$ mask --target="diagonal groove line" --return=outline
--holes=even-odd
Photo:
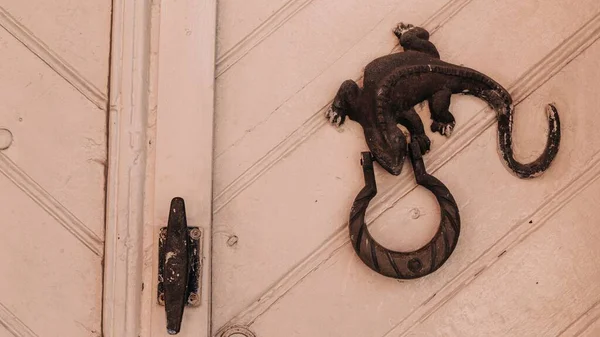
[[[377,29],[380,23],[386,19],[385,15],[374,27],[364,34],[363,34],[361,38],[355,41],[354,44],[341,54],[322,71],[307,81],[303,83],[299,89],[289,96],[281,103],[271,111],[268,115],[253,126],[246,130],[246,133],[252,133],[258,128],[269,122],[271,118],[279,112],[281,108],[285,106],[306,88],[311,86],[312,83],[324,76],[328,69],[334,66],[338,62],[354,50],[354,48],[370,36],[371,33]],[[223,155],[231,149],[244,142],[246,136],[241,136],[226,148],[215,154],[215,159],[219,159]]]
[[[313,1],[311,0],[290,0],[286,3],[250,33],[219,57],[216,64],[216,77],[218,78],[264,40],[298,13],[309,4]]]
[[[4,326],[13,336],[18,337],[38,337],[30,328],[10,311],[7,307],[0,303],[0,326]]]
[[[592,325],[600,320],[600,300],[595,303],[587,310],[580,316],[571,323],[556,336],[572,336],[574,337],[579,336],[588,330]]]
[[[444,24],[450,20],[473,0],[452,0],[447,3],[429,18],[422,24],[422,27],[427,27],[431,35],[441,28]],[[399,43],[396,48],[400,48]]]
[[[600,14],[597,14],[572,35],[561,43],[543,59],[522,75],[510,88],[516,105],[527,97],[561,70],[595,42],[600,36]],[[342,249],[350,241],[346,234],[347,228],[346,222],[317,249],[294,267],[258,299],[226,324],[248,324],[252,322],[306,277]],[[463,132],[456,135],[426,159],[428,170],[431,175],[460,152],[486,130],[494,124],[496,116],[492,114],[484,114],[480,112],[468,128]],[[372,205],[371,212],[367,213],[367,223],[370,224],[386,211],[391,208],[405,195],[417,187],[408,174],[399,180],[386,194]]]
[[[0,153],[0,173],[4,174],[12,182],[50,215],[60,223],[63,227],[80,241],[93,252],[96,256],[102,256],[103,248],[103,240],[100,238],[81,221],[48,193],[4,154]]]
[[[293,151],[319,129],[327,124],[327,120],[323,116],[325,111],[332,101],[330,101],[313,115],[297,129],[269,151],[214,197],[214,206],[213,213],[217,213],[238,195],[283,158]],[[432,35],[444,24],[473,0],[451,0],[424,22],[421,26],[431,29]],[[390,52],[394,52],[399,49],[399,45],[398,45]],[[363,79],[361,74],[356,81]]]
[[[101,90],[96,87],[74,68],[46,45],[44,42],[39,39],[30,31],[20,23],[6,10],[0,5],[0,26],[20,42],[28,49],[89,100],[100,109],[106,110],[108,101],[107,97]]]
[[[600,178],[600,151],[595,153],[592,159],[576,174],[574,178],[559,188],[551,195],[535,210],[521,220],[502,237],[487,249],[471,263],[437,291],[435,299],[422,304],[389,331],[383,337],[400,336],[406,336],[413,328],[422,323],[468,286],[474,280],[483,273],[488,270],[508,251],[513,249],[523,242],[532,234],[544,226],[550,218],[558,212],[593,183]]]
[[[298,147],[315,132],[320,128],[326,124],[323,121],[323,115],[319,112],[306,121],[302,126],[286,138],[262,157],[214,198],[214,208],[213,213],[216,214],[221,211],[224,207],[259,178],[272,167],[277,164],[280,160],[293,151]],[[328,107],[324,106],[320,111],[324,111]]]

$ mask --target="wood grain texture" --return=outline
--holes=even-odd
[[[215,218],[215,259],[220,261],[214,276],[223,282],[215,285],[215,320],[218,327],[222,316],[229,317],[240,302],[245,301],[248,306],[227,323],[253,324],[257,331],[268,335],[274,333],[270,328],[289,324],[298,336],[320,334],[310,328],[326,323],[320,319],[330,320],[327,326],[342,326],[341,318],[355,322],[337,333],[347,336],[373,333],[365,327],[382,326],[380,336],[396,325],[388,321],[409,313],[391,305],[392,299],[382,299],[377,293],[385,293],[385,281],[369,280],[373,285],[364,289],[353,284],[354,290],[340,295],[332,283],[336,280],[345,284],[364,278],[360,263],[344,253],[344,240],[339,241],[335,234],[347,230],[340,220],[347,217],[348,206],[360,187],[358,153],[364,148],[361,129],[349,124],[340,134],[331,128],[319,130],[290,152],[284,153],[280,162],[272,166],[220,211]],[[496,3],[491,10],[488,3],[473,1],[467,5],[435,33],[433,40],[440,39],[442,58],[481,70],[504,83],[521,83],[526,90],[515,93],[523,100],[593,43],[596,29],[591,26],[569,47],[575,33],[598,13],[595,2],[584,3],[568,14],[574,17],[567,23],[557,24],[562,18],[558,15],[568,4],[557,1],[542,7],[531,7],[530,3]],[[494,176],[506,176],[500,185],[512,184],[513,177],[504,170],[495,150],[493,118],[482,113],[483,104],[475,99],[455,99],[452,108],[465,135],[461,143],[434,137],[434,147],[445,148],[443,159],[436,170],[448,176],[443,181],[454,186],[475,185],[452,174],[453,170],[467,176],[455,163],[476,144],[492,154],[484,161],[494,168]],[[535,156],[541,148],[544,132],[543,102],[541,98],[535,105],[517,107],[516,136],[517,155],[525,159]],[[380,211],[372,220],[392,208],[384,218],[405,219],[409,210],[422,203],[422,197],[410,198],[410,194],[400,201],[397,191],[387,199],[381,198]],[[357,293],[362,298],[371,295],[377,300],[369,304],[377,313],[394,312],[396,317],[368,317],[368,324],[353,315],[364,314],[350,298],[350,293]],[[416,295],[414,286],[392,297],[413,309],[420,298],[423,302],[434,294],[433,289],[442,285],[441,280]],[[397,184],[398,177],[378,176],[379,187],[394,186],[407,191],[413,190],[408,170]],[[314,91],[312,96],[303,96],[296,105],[291,105],[287,118],[311,103],[316,111],[322,107],[315,104],[318,91]],[[566,94],[557,91],[542,98],[549,100],[558,100],[559,110],[572,111],[572,101],[564,105]],[[556,184],[544,177],[537,184],[537,203]],[[556,59],[534,72],[549,53],[567,39],[566,49],[557,49]],[[525,27],[534,27],[545,39],[527,39],[521,33]],[[506,21],[516,6],[529,16],[527,22],[521,22],[519,17]],[[239,237],[239,243],[233,248],[225,245],[230,235]],[[305,286],[313,277],[314,271],[332,271]],[[528,210],[515,212],[523,217],[537,207],[533,198]],[[534,125],[526,135],[519,124]],[[512,225],[520,218],[515,215],[505,221]],[[321,309],[312,311],[310,301],[317,302]],[[288,323],[286,317],[301,317],[307,318]],[[337,313],[319,318],[314,316],[324,312]],[[275,125],[286,125],[288,119],[280,119]],[[505,24],[512,27],[509,34],[502,30]],[[473,193],[470,189],[465,198],[473,201]],[[425,213],[435,215],[435,210],[424,208]],[[493,239],[486,224],[487,239]],[[508,228],[499,226],[495,235]],[[284,190],[295,191],[289,197]],[[402,296],[411,298],[408,305]],[[471,157],[471,163],[482,161]],[[333,300],[338,295],[343,303]],[[380,34],[387,33],[382,26]],[[567,51],[566,56],[557,53]],[[327,81],[335,82],[328,76]]]

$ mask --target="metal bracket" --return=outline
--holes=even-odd
[[[168,333],[174,335],[180,331],[184,308],[186,306],[199,306],[201,293],[202,247],[203,231],[197,227],[187,227],[184,199],[176,197],[171,202],[167,227],[161,227],[159,235],[159,255],[157,297],[158,304],[165,306]]]

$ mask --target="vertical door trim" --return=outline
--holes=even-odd
[[[157,234],[168,214],[164,210],[169,205],[163,201],[178,196],[185,198],[189,225],[202,227],[204,235],[201,306],[186,309],[181,336],[211,336],[211,286],[212,173],[215,57],[216,41],[216,0],[184,0],[175,2],[156,0],[113,0],[109,110],[109,156],[108,160],[103,305],[103,337],[165,336],[164,307],[158,307],[156,302]]]
[[[158,249],[157,245],[159,228],[166,225],[171,199],[178,196],[184,199],[188,226],[199,227],[203,233],[200,279],[200,306],[185,308],[180,336],[208,337],[212,335],[211,326],[211,267],[213,155],[216,28],[216,0],[161,1],[159,15],[153,16],[153,29],[160,25],[158,41],[152,41],[151,55],[159,55],[152,59],[152,68],[157,70],[152,76],[148,141],[152,143],[148,160],[146,214],[149,220],[144,229],[144,245],[145,249],[143,282],[146,286],[142,299],[141,336],[166,336],[165,308],[156,304],[156,288]]]
[[[106,226],[103,299],[103,337],[138,337],[141,306],[142,266],[143,252],[144,190],[147,152],[146,133],[148,114],[148,83],[150,59],[149,47],[151,30],[150,26],[151,0],[113,0],[112,17],[108,120],[108,136],[109,140],[106,205]]]

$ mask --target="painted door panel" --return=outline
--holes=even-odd
[[[219,13],[218,48],[224,60],[216,76],[213,256],[213,332],[233,325],[247,326],[259,336],[434,336],[495,335],[504,336],[539,335],[593,335],[600,292],[595,287],[598,267],[592,262],[599,252],[595,245],[593,209],[598,148],[595,83],[598,77],[600,7],[597,1],[579,1],[576,6],[567,1],[448,1],[402,2],[391,1],[351,2],[313,1],[288,1],[279,9],[300,8],[284,18],[274,8],[268,17],[250,4],[224,5]],[[348,243],[347,219],[352,201],[363,185],[359,153],[367,149],[361,127],[349,120],[340,130],[328,125],[323,115],[340,84],[347,79],[359,80],[364,66],[374,58],[391,52],[398,42],[390,31],[401,21],[426,27],[444,60],[481,70],[509,89],[517,106],[515,118],[515,153],[524,162],[538,156],[544,146],[546,129],[544,105],[555,101],[561,117],[563,135],[560,152],[547,174],[532,180],[520,180],[507,171],[498,155],[494,114],[480,101],[471,97],[454,97],[450,109],[458,120],[456,130],[450,139],[428,133],[433,141],[432,151],[424,157],[428,170],[448,186],[460,206],[463,228],[456,251],[440,270],[424,279],[402,282],[380,276],[362,264]],[[408,164],[397,178],[376,167],[379,192],[366,215],[375,236],[390,248],[411,250],[427,242],[436,229],[439,210],[431,195],[417,186]],[[425,105],[418,109],[428,130],[429,113]],[[237,21],[261,23],[234,25]]]
[[[0,215],[3,233],[0,237],[0,336],[101,336],[102,294],[102,262],[104,251],[105,178],[107,154],[106,118],[111,1],[96,1],[81,3],[58,1],[3,1],[0,5],[0,113],[0,132],[11,140],[5,143],[8,147],[0,152]]]

